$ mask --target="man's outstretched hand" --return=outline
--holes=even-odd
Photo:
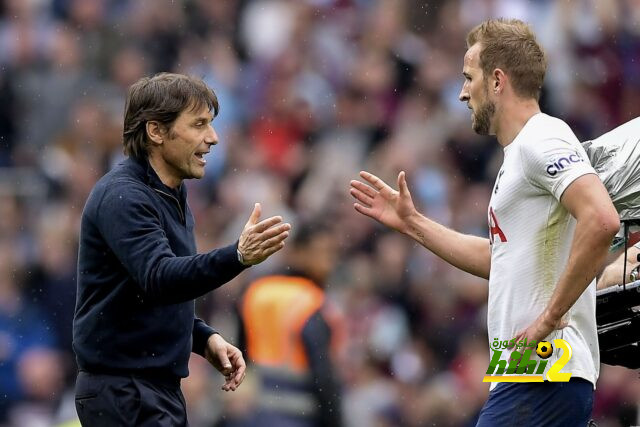
[[[393,189],[381,179],[374,175],[365,171],[361,171],[360,176],[365,182],[354,180],[350,182],[350,193],[357,201],[354,205],[355,210],[362,214],[370,217],[385,225],[401,232],[406,232],[406,220],[417,213],[409,191],[406,180],[405,172],[401,171],[398,176],[397,181],[399,192]]]
[[[261,205],[256,203],[247,223],[244,228],[239,239],[238,249],[242,256],[244,265],[254,265],[263,261],[271,255],[284,247],[284,240],[288,237],[291,226],[289,223],[282,223],[283,219],[279,216],[275,216],[258,222],[261,214]]]

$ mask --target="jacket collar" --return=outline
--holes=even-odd
[[[183,182],[177,189],[166,186],[161,180],[149,162],[147,158],[138,158],[130,156],[125,162],[132,166],[137,176],[144,182],[151,187],[168,193],[182,201],[186,200],[186,188]]]

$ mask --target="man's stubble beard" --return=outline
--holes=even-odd
[[[484,80],[484,97],[485,101],[481,103],[477,110],[473,112],[473,130],[480,135],[489,135],[491,122],[496,110],[495,105],[489,98],[489,90],[488,83]]]
[[[478,107],[477,111],[474,111],[473,129],[477,134],[482,135],[488,135],[490,131],[490,127],[491,121],[495,113],[495,105],[492,101],[488,100],[482,104]]]

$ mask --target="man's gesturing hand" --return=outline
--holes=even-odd
[[[354,205],[355,210],[380,222],[385,225],[402,232],[406,232],[406,222],[409,217],[417,213],[408,188],[404,171],[399,173],[397,181],[399,191],[395,190],[378,177],[365,171],[361,171],[360,176],[366,183],[354,179],[351,183],[350,193],[357,201]]]
[[[245,376],[246,365],[241,352],[239,349],[225,341],[219,334],[215,333],[209,337],[205,350],[205,358],[220,372],[225,376],[225,382],[221,389],[225,391],[235,391],[237,387],[241,384]]]
[[[282,217],[278,216],[272,217],[258,222],[261,212],[261,205],[256,203],[253,211],[241,234],[239,240],[238,249],[242,256],[242,262],[246,265],[254,265],[263,261],[271,255],[284,247],[284,240],[288,237],[291,226],[287,223],[282,223]]]

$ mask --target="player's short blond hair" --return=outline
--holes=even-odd
[[[532,98],[539,100],[547,65],[545,53],[537,41],[534,33],[530,26],[522,21],[515,19],[491,19],[480,24],[469,32],[466,39],[468,49],[479,42],[481,47],[480,56],[480,65],[485,79],[497,68],[501,69],[509,76],[513,89],[518,96],[525,98]]]

